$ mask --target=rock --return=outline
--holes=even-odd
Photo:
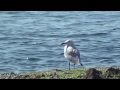
[[[116,69],[111,67],[112,68],[109,68],[107,69],[105,74],[107,79],[108,78],[109,78],[115,75],[116,75],[120,74],[120,69]]]
[[[18,75],[13,79],[33,79],[28,75]]]
[[[56,72],[52,74],[51,74],[49,78],[50,79],[59,79],[59,77],[56,73]]]
[[[106,72],[106,73],[111,74],[120,74],[120,69],[116,69],[111,67],[112,68],[108,68]]]
[[[87,70],[86,73],[84,80],[85,79],[103,79],[101,76],[102,72],[97,70],[93,68],[91,68]]]
[[[41,77],[45,77],[45,73],[44,75],[42,72]]]

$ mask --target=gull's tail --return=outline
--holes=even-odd
[[[82,66],[84,65],[80,62],[77,63],[77,64]]]
[[[79,65],[83,66],[83,64],[81,62],[81,58],[79,56],[79,61],[78,59]]]
[[[82,65],[84,64],[80,63],[81,66],[84,66]]]

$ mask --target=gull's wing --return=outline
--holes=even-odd
[[[80,55],[78,49],[70,47],[68,47],[67,52],[67,53],[73,57],[78,57],[79,59]]]
[[[73,57],[77,59],[79,59],[79,63],[80,61],[80,54],[78,49],[77,48],[69,47],[67,49],[67,53]],[[82,64],[80,62],[81,65],[82,67]]]

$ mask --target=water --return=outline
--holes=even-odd
[[[0,14],[0,72],[19,72],[38,71],[42,71],[54,69],[58,68],[61,69],[68,69],[68,63],[66,59],[64,58],[63,53],[63,46],[59,45],[67,39],[72,39],[75,43],[76,47],[80,50],[81,57],[84,67],[99,67],[106,66],[104,67],[115,66],[120,66],[120,61],[119,63],[120,57],[120,12],[118,11],[12,11],[1,11]]]

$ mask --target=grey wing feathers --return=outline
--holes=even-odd
[[[77,55],[77,56],[79,59],[80,61],[80,54],[78,50],[76,49],[72,51]]]
[[[76,53],[77,57],[78,59],[79,57],[79,62],[82,67],[83,65],[80,60],[82,60],[80,58],[80,54],[78,50],[76,49],[72,52]]]
[[[76,49],[74,49],[70,51],[67,53],[73,57],[78,57],[80,60],[80,54],[78,50]]]
[[[80,63],[80,54],[78,50],[79,49],[74,48],[74,50],[72,47],[72,49],[68,51],[68,54],[72,56],[73,57],[78,58],[79,60],[80,65],[83,66],[81,62]]]

